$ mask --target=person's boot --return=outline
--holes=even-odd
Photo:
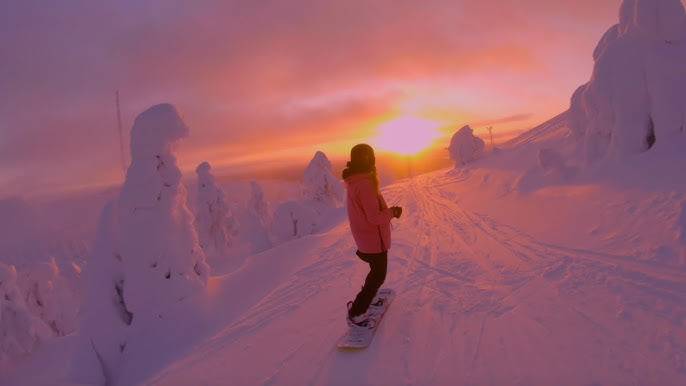
[[[369,328],[373,326],[373,320],[370,319],[366,313],[360,314],[362,315],[352,316],[350,314],[350,310],[352,306],[353,302],[349,301],[347,304],[348,313],[347,314],[347,322],[350,327],[356,326],[361,327]]]

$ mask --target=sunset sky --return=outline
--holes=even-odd
[[[115,89],[120,91],[124,128],[128,132],[136,115],[151,105],[162,102],[175,103],[192,131],[179,150],[179,161],[186,171],[205,159],[224,172],[307,160],[320,148],[333,158],[342,157],[354,142],[373,141],[388,122],[399,120],[435,123],[437,147],[458,127],[469,122],[478,130],[492,123],[499,138],[530,127],[566,110],[572,91],[590,77],[593,49],[604,31],[616,22],[619,0],[494,0],[406,1],[398,0],[342,1],[300,0],[278,1],[57,1],[9,0],[0,4],[0,195],[44,192],[113,182],[121,178],[114,100]]]

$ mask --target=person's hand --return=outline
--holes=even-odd
[[[398,218],[400,218],[403,210],[402,207],[396,206],[395,206],[391,208],[393,215],[393,217]]]

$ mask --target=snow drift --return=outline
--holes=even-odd
[[[686,13],[680,0],[624,0],[621,6],[619,23],[610,28],[601,39],[594,53],[595,67],[590,81],[575,92],[571,100],[570,115],[570,126],[573,136],[580,141],[584,160],[589,163],[608,157],[618,159],[648,150],[652,147],[684,142],[686,122],[686,22]]]

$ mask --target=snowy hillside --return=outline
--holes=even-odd
[[[388,187],[385,194],[404,203],[409,215],[395,227],[396,240],[390,260],[388,285],[400,293],[370,349],[360,353],[342,353],[335,350],[335,341],[344,330],[344,303],[353,295],[367,270],[352,255],[354,248],[345,223],[325,235],[309,238],[292,245],[285,257],[282,250],[266,253],[233,275],[215,279],[219,289],[250,284],[252,299],[214,301],[220,309],[241,309],[225,321],[225,328],[150,379],[152,384],[167,385],[280,385],[303,384],[328,385],[449,384],[458,379],[468,384],[529,385],[632,384],[679,385],[686,381],[686,335],[686,270],[644,262],[632,255],[613,254],[607,250],[557,244],[535,237],[496,218],[467,209],[454,199],[473,178],[442,171]],[[548,223],[564,233],[586,224],[561,217],[554,211],[529,212],[533,218],[548,214]],[[533,205],[528,199],[519,199],[519,203]]]
[[[395,226],[387,284],[399,293],[369,350],[353,353],[336,351],[335,342],[345,329],[345,302],[354,295],[367,270],[356,258],[347,223],[343,221],[326,233],[309,235],[250,257],[240,269],[228,275],[209,278],[207,295],[179,305],[153,339],[160,345],[143,350],[128,360],[118,384],[191,385],[351,385],[446,385],[456,381],[476,385],[567,385],[600,384],[623,385],[682,385],[686,380],[686,268],[683,257],[686,198],[686,182],[672,179],[658,186],[652,177],[624,179],[636,170],[632,165],[614,166],[612,178],[605,168],[563,179],[550,178],[539,165],[538,150],[549,148],[561,154],[575,146],[562,116],[514,140],[511,145],[460,170],[442,170],[388,186],[383,191],[389,201],[405,206],[406,215]],[[55,357],[55,353],[74,349],[69,337],[38,352],[35,361],[20,367],[7,384],[55,384],[54,379],[69,379],[62,369],[70,356]],[[50,379],[32,369],[49,359]],[[644,168],[663,166],[659,158],[647,163],[648,153],[640,160]],[[679,174],[680,169],[675,166],[661,175]]]
[[[261,385],[507,385],[524,386],[635,385],[686,386],[686,177],[685,90],[686,14],[679,0],[623,0],[618,23],[599,40],[591,79],[572,96],[569,110],[491,150],[467,125],[454,135],[448,149],[456,166],[402,180],[382,188],[386,201],[403,207],[403,217],[394,222],[386,285],[398,293],[369,348],[355,352],[337,350],[336,342],[346,330],[346,302],[353,298],[369,269],[359,260],[343,207],[343,188],[325,154],[318,151],[304,171],[301,185],[275,182],[218,182],[206,162],[198,168],[189,200],[174,145],[190,133],[173,105],[157,105],[140,115],[133,127],[132,162],[122,188],[65,203],[60,214],[79,213],[82,221],[68,219],[68,235],[60,238],[35,208],[19,199],[0,200],[0,212],[16,217],[18,221],[1,223],[0,232],[9,236],[0,245],[0,309],[0,385]],[[104,206],[99,224],[83,209]],[[89,235],[97,239],[92,249],[78,242]]]

